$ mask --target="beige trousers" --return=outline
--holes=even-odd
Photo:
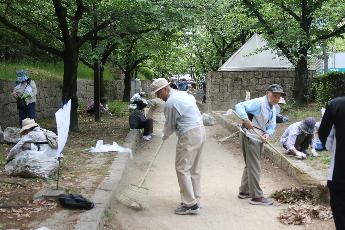
[[[202,127],[193,128],[180,136],[177,143],[176,150],[175,168],[176,170],[178,181],[180,189],[181,201],[187,206],[192,206],[196,204],[199,200],[201,196],[200,182],[201,176],[201,155],[202,149],[206,139],[205,129],[202,125]]]

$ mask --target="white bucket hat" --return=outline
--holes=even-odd
[[[35,121],[34,119],[26,118],[27,119],[22,120],[22,130],[21,128],[20,133],[22,133],[22,132],[31,128],[39,126]]]
[[[286,102],[284,98],[282,97],[280,97],[280,99],[278,103],[279,104],[286,104]]]
[[[150,87],[151,87],[151,94],[155,94],[157,92],[161,89],[169,85],[169,83],[166,79],[162,78],[157,78],[159,79],[155,79],[152,83]]]

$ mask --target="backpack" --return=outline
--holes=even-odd
[[[89,210],[93,208],[95,204],[81,195],[75,194],[62,194],[58,196],[58,201],[64,208],[73,209],[82,209]]]
[[[47,139],[47,141],[50,147],[54,149],[57,149],[58,147],[58,139],[57,135],[53,132],[52,131],[41,128],[40,128],[44,133]]]

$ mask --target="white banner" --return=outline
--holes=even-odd
[[[64,104],[63,107],[58,110],[55,114],[57,127],[58,139],[58,144],[57,157],[60,157],[68,138],[69,129],[70,123],[71,101],[70,99],[67,103],[68,104]]]

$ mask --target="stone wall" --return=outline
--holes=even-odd
[[[35,80],[38,90],[36,106],[36,113],[37,119],[52,117],[59,108],[61,104],[62,94],[62,80]],[[14,82],[9,80],[0,80],[0,106],[1,110],[0,117],[0,126],[4,128],[10,126],[17,126],[19,122],[18,119],[18,113],[16,105],[16,101],[11,94],[14,86]],[[105,89],[105,95],[111,100],[121,100],[122,98],[124,85],[122,80],[104,81]],[[77,96],[82,106],[93,97],[93,86],[94,84],[92,80],[78,80]]]
[[[244,100],[246,96],[246,91],[249,91],[252,98],[263,96],[267,87],[271,84],[275,83],[281,85],[287,93],[287,98],[291,97],[293,91],[293,87],[295,75],[295,71],[240,71],[215,71],[209,73],[207,77],[207,101],[209,109],[214,110],[226,110],[233,107],[239,102]],[[314,72],[310,72],[309,77],[313,76]]]

